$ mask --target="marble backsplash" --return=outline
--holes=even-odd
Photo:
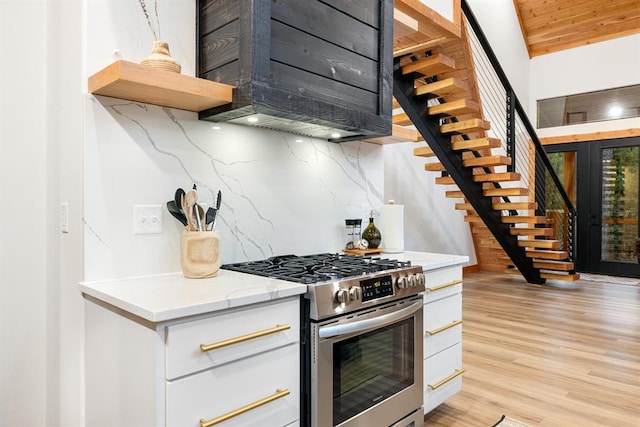
[[[179,271],[179,237],[182,227],[164,208],[178,186],[187,189],[196,183],[201,201],[211,207],[218,190],[222,190],[223,200],[216,227],[222,236],[223,263],[251,260],[290,253],[300,254],[339,251],[344,245],[344,218],[366,218],[370,209],[378,210],[383,203],[384,167],[382,146],[357,142],[336,144],[297,135],[230,124],[214,124],[198,120],[194,113],[109,98],[88,96],[86,100],[85,171],[85,232],[86,278],[90,280]],[[162,234],[133,234],[133,205],[163,205]]]

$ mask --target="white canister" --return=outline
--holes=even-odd
[[[383,205],[380,212],[379,227],[382,237],[381,246],[384,253],[400,253],[404,251],[404,206],[395,204],[393,200],[389,200],[387,204]]]

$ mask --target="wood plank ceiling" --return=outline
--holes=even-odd
[[[533,57],[628,35],[640,33],[640,0],[513,0],[530,56]]]

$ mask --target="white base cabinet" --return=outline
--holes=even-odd
[[[426,291],[424,295],[424,412],[426,414],[461,390],[462,386],[462,313],[462,265],[456,265],[443,268],[425,271]]]
[[[139,318],[88,296],[85,303],[86,389],[86,426],[188,426],[197,427],[209,425],[236,426],[258,425],[269,426],[295,426],[299,424],[299,300],[298,296],[190,317],[155,323]]]

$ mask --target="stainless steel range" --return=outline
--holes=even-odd
[[[225,265],[221,268],[308,284],[308,289],[302,301],[302,380],[301,425],[310,427],[353,426],[399,427],[422,426],[423,374],[423,302],[421,293],[425,290],[423,269],[406,262],[376,257],[327,254],[305,256],[286,255],[261,261]]]

